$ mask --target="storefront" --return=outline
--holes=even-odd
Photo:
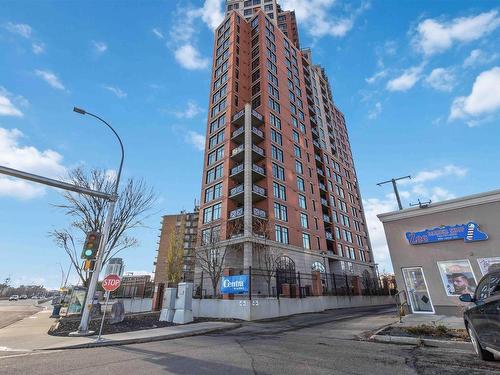
[[[383,214],[378,216],[383,223],[399,291],[406,290],[410,312],[444,315],[461,315],[465,304],[459,301],[459,295],[469,293],[473,294],[479,281],[488,270],[500,266],[500,190],[494,191],[431,204],[426,207],[416,207]]]

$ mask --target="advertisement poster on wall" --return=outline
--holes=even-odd
[[[500,257],[494,257],[490,258],[481,258],[477,259],[479,266],[483,276],[487,273],[491,272],[491,271],[500,269]]]
[[[451,261],[445,261],[437,262],[444,288],[448,296],[459,296],[463,294],[474,294],[477,284],[476,280],[469,261],[467,260],[455,260]]]

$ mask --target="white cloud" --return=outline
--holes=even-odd
[[[412,88],[421,78],[422,66],[416,66],[407,69],[403,71],[401,75],[389,81],[386,86],[387,90],[392,91],[406,91]]]
[[[151,30],[154,35],[159,39],[162,40],[164,39],[164,35],[162,31],[158,28],[154,28]]]
[[[198,133],[194,131],[188,131],[185,138],[186,142],[187,142],[192,145],[198,150],[200,151],[204,151],[205,147],[205,137],[201,134]]]
[[[455,98],[452,104],[449,117],[449,121],[463,118],[472,119],[482,116],[492,114],[500,109],[500,67],[495,67],[487,71],[480,73],[475,80],[471,92],[468,96],[464,96]]]
[[[455,74],[451,68],[435,68],[426,78],[426,83],[431,87],[437,90],[442,91],[451,92],[455,86],[456,80]]]
[[[32,28],[27,24],[17,24],[10,22],[6,22],[8,23],[4,24],[4,28],[10,32],[21,36],[22,37],[27,39],[31,38],[32,34]]]
[[[196,34],[200,31],[197,20],[200,20],[209,28],[213,31],[223,21],[224,17],[223,8],[224,0],[205,0],[203,6],[199,8],[187,7],[179,8],[175,15],[175,19],[169,32],[170,39],[167,44],[173,51],[176,59],[182,67],[191,70],[207,69],[210,62],[209,58],[202,56],[201,52],[197,49]],[[163,36],[163,33],[156,33],[154,28],[153,33],[158,37]]]
[[[209,66],[210,60],[207,58],[201,56],[199,51],[191,44],[185,44],[175,50],[175,57],[179,64],[185,68],[191,70],[205,69]]]
[[[92,41],[92,44],[96,52],[100,54],[106,52],[108,48],[107,44],[105,42],[99,41]]]
[[[381,79],[387,76],[388,72],[387,70],[381,70],[370,77],[365,79],[365,80],[368,84],[372,84]]]
[[[65,90],[64,86],[59,79],[55,74],[47,70],[40,70],[36,69],[35,72],[36,76],[37,76],[42,79],[52,87],[59,90]]]
[[[174,115],[179,118],[184,118],[191,119],[195,117],[203,111],[203,109],[196,103],[192,101],[189,101],[185,110],[181,111],[176,111],[175,110]]]
[[[452,164],[450,164],[443,167],[431,170],[424,170],[419,172],[413,176],[411,180],[402,180],[398,183],[403,185],[407,184],[420,184],[431,181],[441,178],[446,177],[456,177],[461,178],[466,176],[468,172],[467,168],[457,166]]]
[[[375,119],[379,116],[382,111],[382,106],[380,102],[378,102],[374,105],[376,106],[369,112],[368,117],[370,120],[374,120]]]
[[[45,50],[45,44],[41,42],[33,42],[32,45],[32,49],[33,53],[37,55],[43,53]]]
[[[283,9],[295,10],[296,17],[299,24],[304,26],[307,32],[312,36],[318,38],[325,36],[343,37],[353,28],[355,21],[363,12],[369,8],[368,2],[362,4],[359,8],[355,9],[347,8],[344,16],[337,16],[338,10],[332,12],[330,8],[337,2],[334,0],[282,0],[281,3]]]
[[[0,116],[4,116],[23,117],[23,115],[22,111],[18,108],[16,106],[12,101],[11,98],[12,95],[4,88],[0,86]]]
[[[116,95],[119,99],[125,98],[127,97],[127,93],[120,89],[120,88],[112,86],[109,86],[105,85],[104,88],[109,91]]]
[[[470,67],[475,67],[481,65],[487,64],[495,60],[498,56],[498,54],[492,54],[488,56],[485,52],[479,49],[475,49],[470,52],[470,53],[468,57],[464,60],[463,67],[467,68]]]
[[[65,177],[66,173],[65,167],[61,164],[62,160],[62,156],[58,153],[52,150],[40,151],[32,146],[23,146],[18,143],[23,136],[23,133],[17,129],[10,129],[0,128],[0,165],[53,178],[58,178]],[[30,199],[44,194],[45,190],[42,186],[22,180],[18,180],[5,177],[0,177],[0,195],[13,197],[21,199]]]
[[[377,216],[379,214],[397,210],[396,200],[390,195],[383,199],[371,198],[363,201],[366,219],[366,223],[368,230],[373,253],[376,263],[378,263],[380,271],[384,271],[391,272],[393,268],[383,226]]]
[[[420,50],[426,55],[430,55],[444,51],[450,48],[455,43],[463,43],[477,40],[495,30],[500,24],[500,19],[496,10],[492,10],[475,16],[456,18],[448,22],[443,22],[433,19],[426,19],[419,23],[416,30],[416,34],[413,41]]]

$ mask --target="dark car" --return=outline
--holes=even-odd
[[[496,270],[485,275],[481,280],[478,285],[474,295],[466,294],[460,296],[460,301],[473,303],[464,313],[465,324],[476,352],[481,359],[486,360],[494,360],[495,356],[500,356],[500,270]]]

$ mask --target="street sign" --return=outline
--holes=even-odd
[[[102,282],[102,286],[104,290],[108,292],[112,292],[119,288],[119,287],[121,283],[121,278],[117,275],[113,274],[109,274],[111,275],[106,276]]]

